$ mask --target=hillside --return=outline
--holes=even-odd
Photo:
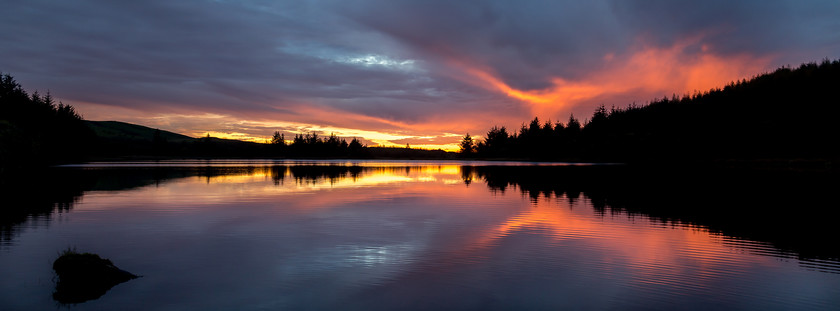
[[[439,150],[431,150],[407,148],[395,147],[368,147],[367,150],[369,157],[377,159],[454,159],[456,155],[455,153]]]
[[[134,124],[116,121],[85,121],[86,125],[95,133],[98,138],[103,139],[114,140],[137,141],[152,142],[156,140],[163,140],[175,143],[195,141],[197,139],[188,136],[171,132]]]
[[[185,135],[134,124],[116,121],[85,121],[85,124],[95,133],[95,141],[89,153],[89,158],[94,159],[156,158],[181,157],[264,157],[272,155],[266,145],[257,143],[208,137],[200,138],[193,138]]]

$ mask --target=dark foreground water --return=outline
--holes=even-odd
[[[534,165],[526,163],[389,162],[340,161],[304,162],[241,161],[183,161],[179,162],[104,164],[63,168],[35,174],[5,187],[0,239],[0,310],[9,310],[293,310],[462,310],[655,309],[836,310],[840,304],[840,267],[836,225],[836,185],[807,174],[678,172],[648,172],[613,166]],[[67,247],[97,253],[141,278],[117,285],[101,297],[71,306],[52,300],[55,285],[51,263]]]

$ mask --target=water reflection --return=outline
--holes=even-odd
[[[508,187],[518,188],[535,202],[541,197],[564,197],[572,203],[582,194],[590,202],[595,211],[605,217],[615,214],[624,214],[629,217],[640,216],[668,225],[677,226],[698,226],[722,235],[745,240],[754,240],[770,243],[779,249],[778,256],[794,255],[804,258],[840,259],[840,247],[832,245],[840,236],[833,228],[840,211],[827,206],[838,206],[837,189],[837,178],[831,174],[802,172],[784,172],[693,170],[689,169],[653,171],[621,167],[568,167],[556,168],[479,166],[469,169],[485,181],[490,188],[503,193]]]
[[[206,183],[231,183],[268,178],[277,186],[284,186],[287,180],[294,180],[293,187],[282,187],[286,192],[310,191],[323,188],[362,187],[382,184],[418,181],[454,183],[456,173],[464,184],[469,185],[478,180],[484,181],[492,193],[503,195],[511,189],[527,196],[535,203],[542,198],[566,200],[572,207],[582,195],[603,218],[620,213],[632,217],[645,217],[665,225],[698,226],[731,238],[760,241],[774,245],[778,250],[776,256],[794,256],[813,259],[840,259],[840,249],[831,244],[839,236],[832,228],[838,212],[824,206],[838,206],[833,190],[837,187],[835,179],[804,174],[750,173],[684,171],[668,172],[641,172],[622,167],[568,166],[425,165],[335,163],[297,163],[290,165],[240,166],[249,162],[223,161],[221,165],[202,161],[147,165],[140,163],[95,166],[82,169],[58,169],[29,180],[11,184],[0,190],[9,207],[2,210],[0,242],[7,243],[13,239],[17,226],[24,222],[48,222],[53,211],[68,212],[85,192],[129,190],[151,185],[158,187],[170,181],[187,178],[199,178]],[[567,219],[561,210],[543,209],[519,216],[506,226],[514,226],[519,222]],[[262,189],[273,192],[277,189]]]
[[[837,302],[837,276],[840,268],[830,212],[821,207],[837,205],[831,187],[811,175],[692,171],[654,172],[614,166],[511,166],[434,163],[390,163],[381,166],[364,163],[288,163],[244,166],[227,163],[223,165],[103,166],[59,169],[7,192],[2,195],[23,208],[16,217],[2,217],[6,258],[0,257],[0,264],[45,261],[25,257],[26,251],[64,249],[68,241],[88,246],[145,277],[140,281],[119,285],[101,299],[111,304],[139,299],[160,304],[145,307],[177,306],[186,309],[258,309],[273,308],[306,309],[444,309],[669,308],[733,308],[748,300],[751,308],[827,307]],[[16,288],[13,275],[0,284],[0,289]],[[0,307],[12,296],[0,296]],[[59,228],[37,229],[50,223]],[[57,222],[64,215],[76,216]]]
[[[0,196],[6,202],[0,212],[0,245],[11,242],[20,226],[25,223],[31,226],[46,225],[54,212],[67,212],[87,193],[91,192],[131,190],[149,186],[160,187],[170,182],[186,179],[198,179],[207,184],[234,184],[271,178],[275,186],[282,186],[280,192],[301,192],[327,188],[360,187],[415,180],[436,181],[429,173],[458,172],[458,166],[397,166],[390,164],[384,166],[358,165],[345,165],[341,163],[300,163],[289,165],[253,166],[247,161],[175,161],[171,163],[104,163],[85,166],[71,166],[39,172],[6,182],[0,189]],[[274,193],[279,190],[257,187],[247,191],[261,190]],[[177,200],[178,192],[168,198]],[[285,185],[286,180],[294,180],[293,184]],[[191,189],[182,189],[184,194],[190,193]],[[191,184],[196,192],[199,186]]]

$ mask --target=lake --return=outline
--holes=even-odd
[[[40,171],[4,186],[0,246],[0,310],[49,310],[67,307],[76,310],[480,310],[633,309],[828,310],[840,307],[840,250],[837,241],[837,180],[800,172],[742,172],[681,169],[646,170],[615,165],[510,162],[197,160],[189,161],[94,163]],[[67,306],[52,299],[56,284],[50,265],[67,248],[96,253],[142,278],[116,285],[101,297]]]

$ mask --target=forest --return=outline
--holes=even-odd
[[[52,164],[83,159],[88,148],[93,140],[94,134],[85,124],[83,119],[72,106],[61,103],[57,103],[50,93],[41,94],[37,92],[29,93],[18,84],[11,75],[0,73],[0,172],[22,164],[35,163]]]
[[[839,155],[834,145],[840,132],[840,123],[836,119],[840,105],[840,61],[825,60],[820,63],[807,63],[796,68],[782,67],[772,72],[728,84],[724,87],[680,96],[663,97],[643,106],[632,104],[624,108],[599,106],[588,120],[581,122],[572,115],[566,123],[543,122],[535,118],[515,131],[497,126],[490,129],[481,141],[467,134],[462,140],[460,154],[467,158],[497,159],[501,158],[552,161],[582,161],[648,163],[691,161],[719,161],[742,162],[795,160],[823,165],[837,161]]]

